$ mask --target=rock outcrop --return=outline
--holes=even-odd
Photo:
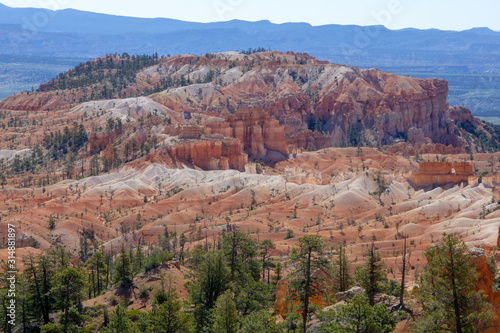
[[[500,186],[500,174],[496,173],[494,174],[490,174],[482,177],[482,183],[486,186],[491,188]]]
[[[286,179],[288,181],[299,185],[307,183],[310,184],[316,184],[323,185],[323,180],[321,172],[317,171],[310,170],[302,170],[301,168],[297,168],[292,166],[285,166],[284,170]]]
[[[419,164],[419,173],[411,175],[408,180],[418,187],[433,186],[441,186],[452,183],[454,184],[463,183],[467,185],[469,184],[469,177],[473,175],[472,165],[468,163],[431,162],[423,162]]]
[[[65,108],[78,103],[78,99],[75,99],[74,96],[66,96],[60,95],[56,92],[49,92],[45,93],[20,93],[12,95],[0,101],[0,109],[18,110],[27,111],[51,111],[58,110],[64,107]]]
[[[339,292],[335,294],[335,298],[337,302],[345,301],[354,297],[355,296],[364,292],[364,290],[363,288],[358,286],[355,286],[350,289],[344,292]]]
[[[110,142],[110,138],[109,134],[102,132],[93,132],[89,134],[89,138],[90,154],[92,155],[97,153],[103,150],[107,147]]]
[[[171,147],[161,147],[154,155],[150,157],[150,162],[163,162],[167,165],[171,166],[175,166],[180,162],[186,162],[202,169],[207,170],[222,170],[235,169],[241,171],[245,171],[245,166],[248,161],[248,155],[243,153],[241,147],[239,140],[234,139],[214,140],[205,139],[203,140],[186,140],[175,146]]]
[[[277,120],[270,119],[269,115],[263,112],[250,111],[242,113],[230,115],[226,116],[226,120],[222,122],[207,123],[205,126],[207,133],[217,133],[227,137],[238,139],[241,143],[244,150],[254,157],[259,158],[264,158],[267,154],[269,150],[277,152],[285,156],[288,154],[285,137],[284,130]]]
[[[297,132],[292,129],[290,129],[285,132],[289,133],[286,137],[287,144],[293,147],[302,149],[307,150],[315,150],[325,148],[330,146],[329,140],[328,136],[316,131],[306,130],[301,131]]]
[[[316,113],[325,120],[334,145],[339,145],[345,137],[354,132],[364,131],[366,135],[371,135],[380,143],[387,143],[400,136],[407,135],[410,129],[421,129],[419,136],[423,139],[428,138],[437,143],[460,145],[459,141],[455,138],[447,101],[448,86],[445,80],[421,80],[384,73],[374,69],[366,70],[352,69],[337,80],[328,84],[323,90],[315,106]]]
[[[497,247],[500,248],[500,227],[499,227],[497,239]]]
[[[483,249],[478,248],[474,248],[469,251],[471,251],[471,260],[475,266],[476,270],[479,274],[478,280],[476,282],[476,290],[482,290],[486,296],[488,302],[492,304],[492,310],[495,318],[492,326],[483,332],[489,333],[500,332],[500,291],[493,291],[493,282],[494,278],[492,272],[491,267],[488,262]]]
[[[198,126],[178,126],[174,127],[170,126],[165,128],[164,133],[175,136],[179,136],[180,139],[200,139],[201,135],[202,127]]]
[[[450,118],[456,123],[460,122],[460,123],[464,124],[469,123],[477,127],[477,126],[481,126],[481,121],[473,116],[469,109],[466,108],[461,106],[457,106],[459,107],[450,107]]]
[[[434,143],[417,145],[404,142],[400,142],[398,143],[394,143],[388,146],[384,146],[384,150],[388,153],[393,154],[400,154],[408,156],[413,156],[417,153],[422,154],[436,154],[440,155],[455,154],[459,154],[463,152],[461,148],[450,146],[452,145],[436,144]]]

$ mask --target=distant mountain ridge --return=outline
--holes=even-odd
[[[377,68],[395,73],[423,78],[428,77],[444,78],[450,82],[450,104],[467,106],[477,115],[500,115],[500,33],[486,28],[476,28],[464,31],[419,30],[415,29],[390,30],[382,26],[363,27],[352,25],[333,25],[313,26],[307,23],[295,23],[275,24],[268,21],[249,22],[236,20],[224,22],[204,23],[188,22],[163,18],[151,19],[116,16],[68,9],[57,11],[32,8],[12,8],[0,4],[0,54],[82,58],[95,58],[108,53],[152,54],[157,52],[161,55],[190,53],[199,55],[206,53],[262,47],[282,51],[307,52],[315,57],[337,63],[366,68]],[[0,77],[2,77],[2,67],[0,62]]]

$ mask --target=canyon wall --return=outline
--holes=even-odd
[[[336,145],[342,144],[342,138],[350,135],[349,131],[364,132],[365,140],[371,140],[382,144],[391,142],[397,137],[406,138],[415,143],[440,143],[460,146],[461,142],[457,139],[455,127],[451,120],[449,108],[447,103],[448,83],[443,80],[423,80],[385,73],[374,69],[366,70],[353,69],[342,78],[324,88],[325,92],[320,94],[315,106],[315,116],[325,120],[327,129],[331,132],[331,144]]]

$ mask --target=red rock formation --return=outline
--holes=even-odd
[[[409,128],[407,133],[408,139],[409,142],[413,144],[420,144],[418,145],[424,144],[428,144],[433,143],[431,139],[427,137],[425,137],[423,130],[420,128],[410,127],[412,128]]]
[[[481,124],[464,108],[449,108],[447,102],[448,84],[443,80],[418,79],[386,73],[373,69],[364,69],[320,62],[306,54],[285,54],[273,51],[251,55],[223,55],[212,57],[184,55],[161,59],[159,64],[146,69],[138,73],[135,81],[119,92],[120,96],[139,91],[147,91],[163,79],[178,80],[189,78],[192,82],[205,79],[208,70],[220,73],[214,81],[203,84],[190,85],[152,94],[151,98],[175,110],[178,119],[188,123],[189,119],[182,119],[181,113],[203,114],[202,123],[213,116],[222,117],[230,113],[225,122],[207,124],[207,128],[228,137],[238,138],[251,155],[261,159],[270,149],[287,155],[287,144],[304,149],[337,146],[348,141],[350,135],[361,135],[364,142],[385,145],[404,139],[417,146],[439,143],[463,149],[465,142],[459,135],[465,130],[457,128],[456,123],[471,123],[481,129]],[[55,91],[27,94],[18,94],[7,98],[0,102],[0,108],[24,110],[61,109],[77,103],[79,99],[89,95],[91,91],[82,88],[71,91]],[[315,126],[320,126],[321,131],[309,132]],[[197,138],[197,134],[193,132],[185,138]],[[246,109],[259,110],[258,112],[239,112]],[[276,121],[285,127],[284,134]]]
[[[217,133],[227,137],[238,139],[241,143],[244,150],[249,152],[253,156],[259,158],[265,157],[268,150],[276,151],[284,155],[289,154],[286,145],[285,136],[283,127],[279,125],[279,121],[270,119],[269,115],[262,112],[251,111],[243,113],[227,115],[226,121],[222,122],[209,123],[205,125],[207,134]]]
[[[456,183],[454,184],[462,183],[469,184],[469,177],[473,175],[472,166],[468,163],[454,163],[454,164],[447,162],[423,162],[419,164],[419,174],[410,175],[409,179],[412,183],[419,187],[427,186],[431,185],[436,186],[440,186],[451,183]],[[454,168],[455,173],[452,172]]]
[[[448,106],[446,101],[448,89],[447,81],[441,80],[421,80],[384,73],[374,69],[368,70],[353,69],[353,71],[345,74],[342,79],[331,83],[323,89],[326,94],[320,94],[315,107],[316,113],[331,123],[334,144],[339,144],[346,133],[349,126],[354,125],[368,130],[376,136],[379,143],[387,142],[400,133],[407,133],[411,128],[420,129],[424,137],[430,138],[433,142],[460,145],[459,141],[454,136],[454,130],[450,119]]]
[[[457,107],[450,107],[450,117],[455,123],[459,122],[464,123],[469,122],[475,126],[481,126],[481,121],[473,116],[469,109],[468,109],[464,107],[461,106]]]
[[[179,136],[180,139],[200,139],[202,127],[198,126],[178,126],[176,127],[170,126],[166,128],[165,129],[165,133],[170,135]]]
[[[499,230],[497,238],[497,247],[500,248],[500,228],[499,226]],[[498,191],[497,192],[498,194]]]
[[[293,132],[293,130],[289,130],[290,134],[286,136],[287,144],[296,148],[300,148],[306,150],[310,149],[315,150],[324,148],[329,147],[329,140],[327,136],[320,133],[316,131],[306,130],[298,132]]]
[[[482,290],[487,297],[487,301],[492,304],[492,310],[495,317],[494,321],[492,326],[483,332],[488,333],[500,332],[500,292],[494,291],[492,287],[494,278],[492,272],[491,267],[487,261],[487,258],[483,255],[473,255],[471,259],[475,266],[476,270],[479,274],[478,279],[476,283],[476,290]]]
[[[453,167],[455,171],[455,174],[458,175],[470,176],[474,174],[473,168],[471,164],[469,163],[453,163]]]
[[[106,159],[108,160],[110,165],[111,165],[114,163],[113,156],[113,149],[111,144],[108,144],[104,150],[100,152],[100,154],[101,158]]]
[[[89,138],[90,154],[92,155],[97,153],[103,150],[107,147],[110,142],[110,139],[109,134],[102,132],[93,132],[89,134]]]
[[[292,306],[296,308],[300,303],[298,296],[289,289],[289,279],[282,279],[277,283],[276,290],[276,300],[275,307],[277,315],[285,316],[291,310]],[[318,278],[322,282],[318,285],[316,283],[313,289],[316,290],[316,294],[309,298],[310,303],[320,306],[324,306],[328,303],[323,298],[325,293],[334,296],[333,282],[326,273],[320,270],[313,272],[313,276]],[[301,314],[301,311],[297,312]]]
[[[430,175],[451,174],[452,174],[452,164],[448,162],[423,162],[419,164],[419,173],[421,174]]]
[[[222,170],[235,169],[241,171],[245,171],[245,166],[248,161],[248,155],[242,153],[240,142],[234,139],[214,140],[204,139],[206,140],[187,140],[174,147],[161,147],[149,160],[153,162],[158,162],[162,161],[169,166],[175,166],[177,161],[184,161],[205,170]]]
[[[405,154],[410,156],[414,156],[417,152],[421,154],[437,154],[441,155],[448,154],[458,154],[462,153],[462,149],[450,145],[436,144],[427,144],[415,145],[407,143],[399,142],[401,143],[395,143],[389,146],[383,146],[385,152],[391,154]]]
[[[18,110],[27,111],[33,111],[37,110],[44,111],[48,111],[59,110],[65,107],[69,107],[71,105],[76,105],[78,101],[78,97],[75,100],[74,96],[64,95],[60,92],[52,91],[53,92],[33,93],[20,93],[12,95],[0,101],[0,109]]]

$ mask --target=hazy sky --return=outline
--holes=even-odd
[[[314,25],[333,24],[353,24],[362,25],[381,24],[393,29],[412,27],[424,29],[433,28],[452,30],[462,30],[474,27],[488,27],[494,30],[500,30],[500,0],[494,0],[139,0],[0,0],[0,3],[13,7],[35,7],[56,9],[71,8],[95,12],[140,17],[162,17],[201,22],[223,21],[237,19],[253,21],[267,19],[274,23],[293,22],[307,22]]]

